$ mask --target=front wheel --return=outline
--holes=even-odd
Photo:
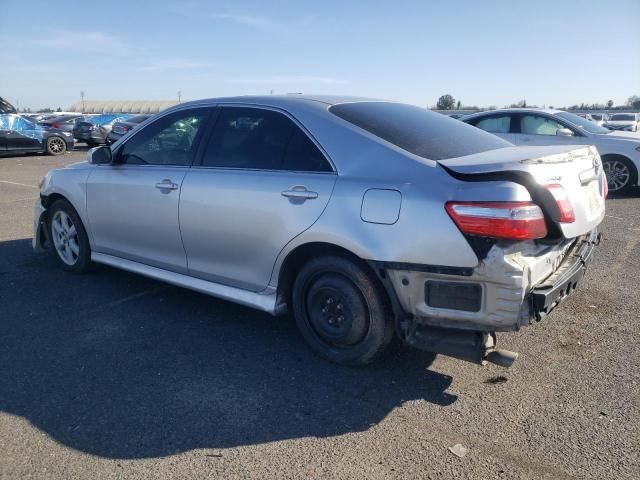
[[[313,349],[321,356],[336,363],[350,365],[363,365],[370,362],[383,351],[393,338],[393,326],[388,298],[374,275],[362,264],[345,258],[333,256],[327,256],[314,259],[305,264],[296,278],[293,290],[292,301],[294,314],[297,325],[303,336]]]
[[[606,156],[602,159],[603,169],[606,175],[609,192],[613,194],[620,195],[626,194],[637,180],[637,173],[634,168],[632,163],[626,158],[619,156]]]
[[[52,246],[60,263],[64,269],[78,273],[83,273],[89,270],[91,263],[91,253],[87,233],[79,216],[70,203],[65,200],[58,200],[53,203],[50,209],[48,217],[49,227],[49,233]]]
[[[47,153],[54,156],[61,155],[65,153],[67,148],[65,140],[63,138],[56,136],[52,136],[47,139],[46,145]]]

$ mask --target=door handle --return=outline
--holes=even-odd
[[[178,184],[174,183],[169,179],[165,179],[155,184],[155,187],[162,190],[175,190],[178,188]]]
[[[301,185],[295,185],[288,190],[282,191],[281,195],[288,198],[307,200],[312,199],[316,199],[318,196],[319,193],[307,190],[305,186]]]

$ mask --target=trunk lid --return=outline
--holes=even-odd
[[[534,202],[538,203],[549,220],[557,226],[565,238],[573,238],[587,233],[595,228],[603,219],[605,210],[605,196],[606,183],[599,154],[594,146],[533,146],[529,147],[512,147],[488,151],[468,156],[438,161],[452,176],[464,181],[511,181],[521,184],[527,188]],[[555,198],[545,186],[554,184],[562,186],[573,209],[576,219],[571,223],[560,222],[560,210]]]

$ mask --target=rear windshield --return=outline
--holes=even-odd
[[[144,121],[149,118],[149,115],[138,115],[140,116],[135,116],[131,118],[127,119],[127,122],[132,123],[140,123]]]
[[[491,134],[467,124],[416,106],[387,102],[359,102],[334,105],[329,108],[329,112],[411,153],[427,159],[440,160],[458,157],[513,146],[512,144]]]

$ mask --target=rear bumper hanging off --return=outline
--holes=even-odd
[[[531,311],[538,322],[558,305],[574,290],[585,275],[586,269],[591,260],[594,249],[600,243],[601,234],[594,230],[590,235],[577,243],[568,254],[565,260],[557,270],[541,284],[535,286],[530,294],[530,301]]]

